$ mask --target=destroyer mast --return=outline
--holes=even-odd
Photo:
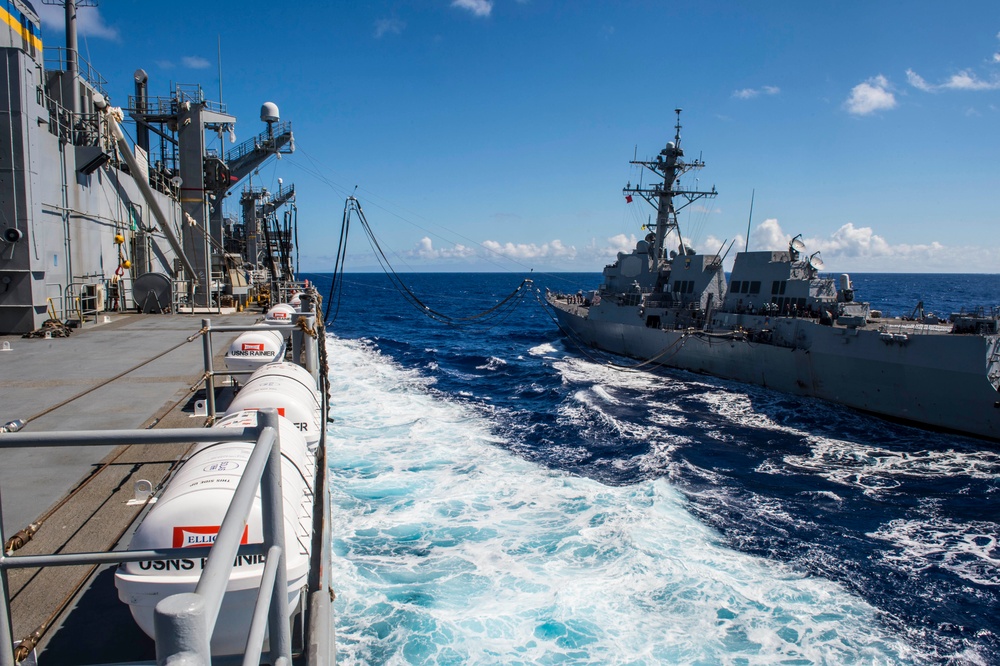
[[[665,258],[664,243],[668,233],[673,230],[678,237],[681,254],[688,254],[689,250],[685,246],[678,224],[677,213],[698,199],[718,196],[714,185],[710,191],[687,190],[682,188],[679,179],[684,173],[705,167],[704,162],[699,159],[689,162],[682,160],[684,154],[681,148],[680,121],[681,108],[676,108],[675,112],[677,116],[674,141],[667,143],[665,148],[661,150],[655,161],[646,161],[632,160],[630,164],[641,165],[663,178],[663,182],[647,187],[627,185],[622,191],[626,196],[636,193],[657,209],[657,216],[655,224],[655,238],[653,246],[653,256],[657,263],[662,263]],[[681,197],[686,200],[679,208],[674,206],[674,197]]]

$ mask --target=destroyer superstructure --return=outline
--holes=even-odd
[[[604,284],[586,295],[546,294],[564,333],[579,343],[644,361],[756,384],[799,395],[813,396],[888,417],[993,439],[1000,439],[1000,311],[955,313],[948,321],[886,319],[856,298],[850,277],[845,274],[836,279],[819,275],[824,266],[818,252],[809,255],[798,236],[785,249],[737,252],[729,281],[723,267],[726,251],[702,255],[687,245],[679,230],[676,212],[697,199],[714,196],[716,191],[687,190],[678,183],[681,175],[704,164],[682,159],[679,108],[675,136],[653,161],[635,161],[664,180],[647,188],[626,185],[625,196],[640,195],[658,210],[651,231],[630,253],[619,253],[615,262],[604,269]],[[672,236],[678,249],[666,250]]]

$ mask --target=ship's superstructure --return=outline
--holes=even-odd
[[[653,161],[635,161],[664,179],[649,187],[626,186],[624,194],[641,196],[658,210],[650,233],[629,253],[619,253],[615,262],[605,267],[602,287],[586,295],[546,294],[562,329],[578,343],[649,362],[738,380],[801,395],[814,396],[885,416],[993,439],[1000,439],[1000,311],[955,313],[949,321],[884,319],[866,303],[857,301],[849,275],[821,277],[824,266],[818,252],[809,254],[797,235],[786,249],[737,253],[728,282],[722,265],[726,252],[699,254],[683,241],[675,213],[698,198],[715,196],[715,191],[686,190],[678,181],[684,173],[704,166],[700,160],[685,163],[680,145],[680,109],[674,137]],[[678,249],[666,251],[671,236]]]
[[[232,138],[236,120],[221,102],[210,101],[199,86],[176,85],[168,97],[150,97],[147,73],[135,71],[135,91],[123,106],[135,128],[135,146],[122,133],[123,113],[114,107],[104,80],[76,51],[76,15],[87,3],[70,0],[51,0],[66,7],[67,48],[42,48],[40,19],[28,2],[8,0],[0,8],[6,29],[0,31],[0,51],[4,58],[0,133],[5,147],[0,156],[0,332],[29,332],[48,320],[84,319],[106,309],[167,312],[187,308],[245,304],[257,283],[290,278],[289,242],[292,234],[271,221],[280,206],[294,201],[294,186],[258,202],[270,208],[241,223],[224,225],[223,199],[270,156],[294,150],[291,125],[280,120],[276,104],[264,103],[261,114],[266,130],[224,153],[208,148],[213,132],[220,138]],[[228,233],[247,239],[234,254]]]

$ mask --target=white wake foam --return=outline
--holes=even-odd
[[[905,642],[880,630],[873,608],[830,581],[802,575],[779,564],[732,551],[686,510],[684,500],[664,479],[613,488],[530,464],[497,446],[488,421],[464,406],[431,395],[426,378],[383,359],[362,343],[332,339],[333,416],[328,449],[332,474],[338,657],[340,663],[623,664],[700,663],[743,664],[798,663],[897,663],[919,658]]]

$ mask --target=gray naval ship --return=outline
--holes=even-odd
[[[335,662],[329,492],[325,448],[329,394],[321,302],[313,286],[295,280],[295,187],[280,183],[275,193],[249,183],[255,168],[294,147],[290,123],[281,121],[276,104],[263,103],[259,134],[226,150],[211,148],[231,137],[237,119],[198,86],[176,85],[166,97],[151,96],[148,74],[138,69],[123,108],[114,106],[103,77],[77,54],[77,13],[95,5],[96,0],[41,0],[65,8],[66,47],[43,47],[40,16],[25,0],[1,1],[0,53],[4,56],[0,145],[0,416],[0,664],[326,664]],[[239,214],[224,214],[223,199],[238,192]]]
[[[887,319],[856,296],[849,275],[823,278],[820,253],[808,254],[798,236],[784,249],[738,252],[728,282],[722,265],[726,253],[702,254],[687,246],[679,230],[677,213],[692,202],[715,196],[717,192],[686,189],[680,183],[681,176],[705,166],[700,160],[686,161],[681,145],[679,108],[675,135],[654,160],[631,162],[652,171],[662,182],[646,186],[626,185],[625,196],[641,196],[657,210],[651,232],[629,253],[619,253],[615,262],[605,267],[603,284],[594,292],[571,294],[547,293],[546,298],[566,336],[582,345],[641,360],[641,365],[657,364],[765,386],[779,391],[820,398],[893,419],[995,440],[1000,439],[1000,340],[997,311],[956,313],[946,322],[935,318]]]

